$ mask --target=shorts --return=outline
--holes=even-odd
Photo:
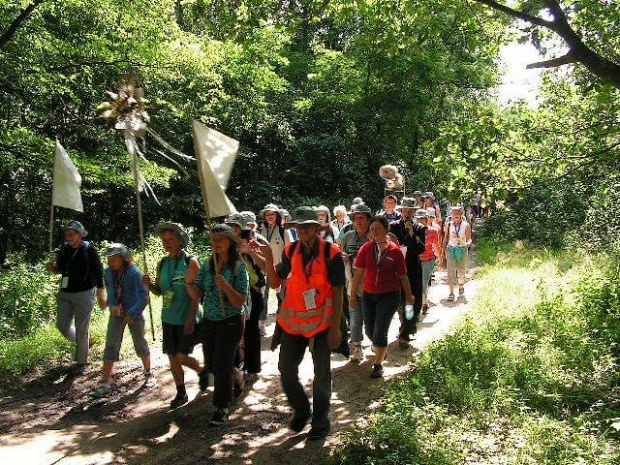
[[[163,334],[163,352],[168,355],[173,355],[180,353],[187,355],[192,352],[196,343],[196,335],[200,334],[199,325],[195,324],[193,335],[186,335],[183,333],[184,325],[176,325],[163,322],[162,324]]]

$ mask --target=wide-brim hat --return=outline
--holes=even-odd
[[[229,225],[234,224],[238,226],[243,230],[248,229],[247,227],[247,223],[248,223],[247,219],[243,214],[239,213],[233,213],[228,216],[224,222],[224,223]]]
[[[66,223],[63,227],[63,231],[70,229],[75,231],[83,237],[87,236],[88,234],[84,227],[80,222],[75,220],[71,220]]]
[[[237,236],[229,225],[225,224],[219,224],[215,226],[210,230],[211,235],[219,234],[224,236],[228,238],[237,248],[241,246],[241,239]]]
[[[420,191],[414,191],[413,195],[416,196],[414,195],[418,195],[422,196],[422,192]]]
[[[435,200],[435,197],[433,193],[431,192],[426,192],[421,196],[424,198],[432,198],[430,199]]]
[[[431,207],[426,209],[427,215],[427,216],[432,218],[436,218],[436,212],[434,208]]]
[[[353,217],[357,214],[365,214],[369,219],[372,218],[373,214],[371,209],[367,205],[362,203],[363,204],[355,204],[351,206],[351,211],[348,212],[349,215]]]
[[[401,208],[411,209],[415,209],[416,207],[415,199],[414,199],[410,197],[404,197],[401,201]]]
[[[157,226],[155,230],[156,234],[160,236],[164,232],[169,231],[174,233],[180,237],[182,242],[181,248],[185,248],[189,243],[189,237],[185,230],[178,224],[174,223],[162,223]]]
[[[417,211],[416,209],[415,216],[417,218],[425,218],[427,217],[427,213],[426,209],[418,209]]]
[[[464,210],[462,206],[452,206],[450,210],[451,213],[455,211],[461,211],[459,212],[464,213]]]
[[[256,215],[251,211],[243,211],[239,213],[245,218],[246,224],[248,223],[252,223],[256,224],[257,220]]]
[[[292,219],[283,226],[286,228],[291,228],[296,226],[301,225],[315,224],[321,228],[325,226],[325,223],[320,222],[318,219],[317,211],[311,207],[307,206],[301,206],[294,209],[292,213]]]
[[[103,253],[104,256],[108,257],[117,255],[121,255],[124,258],[130,257],[131,254],[128,248],[124,244],[120,243],[113,243],[109,245]]]
[[[276,204],[270,203],[272,204],[268,204],[260,211],[259,215],[264,218],[264,214],[269,211],[271,211],[277,214],[280,214],[280,209]]]

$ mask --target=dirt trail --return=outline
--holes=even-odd
[[[200,394],[195,373],[186,373],[186,381],[190,403],[174,411],[168,411],[168,403],[174,394],[174,384],[167,368],[167,361],[161,352],[153,350],[153,362],[159,382],[157,387],[147,390],[140,388],[141,371],[136,360],[119,363],[116,368],[115,382],[121,389],[105,402],[93,401],[89,394],[96,385],[99,375],[98,367],[94,366],[84,373],[76,374],[63,369],[51,370],[44,378],[28,383],[0,401],[0,463],[5,464],[153,464],[223,463],[230,464],[289,464],[322,463],[338,440],[337,434],[332,434],[325,441],[305,442],[303,434],[293,434],[286,428],[290,413],[279,383],[277,364],[278,352],[268,351],[270,337],[263,340],[263,370],[260,378],[247,388],[232,410],[229,423],[221,429],[210,427],[207,422],[212,412],[211,391]],[[430,289],[430,300],[436,303],[418,326],[418,331],[410,349],[399,349],[395,341],[398,325],[397,316],[390,327],[390,343],[385,369],[385,381],[398,376],[410,368],[411,356],[431,341],[442,336],[467,309],[478,285],[472,278],[474,269],[469,268],[465,296],[454,302],[445,302],[448,293],[444,272],[436,272],[436,281]],[[384,381],[368,378],[372,360],[369,341],[364,340],[366,360],[358,366],[338,355],[332,355],[333,389],[331,416],[333,433],[343,430],[365,417],[381,394]],[[300,367],[300,376],[311,393],[312,363],[308,354]],[[270,315],[269,335],[273,329],[273,315]]]

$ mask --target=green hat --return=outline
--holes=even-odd
[[[416,208],[414,199],[410,197],[403,197],[403,199],[401,201],[401,207],[404,208],[408,209],[412,209]]]
[[[241,228],[242,230],[247,229],[247,222],[248,222],[246,218],[243,214],[239,213],[231,213],[227,218],[224,223],[229,225],[234,224],[235,224]]]
[[[218,224],[211,229],[211,235],[217,234],[222,235],[228,238],[237,248],[241,246],[241,241],[239,237],[235,234],[231,227],[226,224]]]
[[[324,224],[318,221],[318,217],[317,212],[312,207],[306,206],[301,206],[294,209],[292,215],[292,219],[283,226],[286,228],[290,228],[298,225],[311,224],[315,224],[318,226],[323,226]]]
[[[104,256],[108,257],[116,255],[120,255],[124,258],[132,256],[128,249],[124,244],[120,243],[111,243],[106,249],[103,254]]]
[[[417,211],[416,209],[415,216],[417,218],[425,218],[427,217],[427,213],[426,209],[418,209]]]
[[[75,220],[72,220],[68,222],[63,226],[63,231],[70,229],[75,231],[83,237],[87,236],[89,234],[88,233],[80,222]]]
[[[372,213],[371,209],[366,205],[362,203],[363,204],[357,204],[352,206],[351,211],[348,213],[352,216],[354,216],[357,214],[366,214],[369,219],[373,216]]]
[[[155,232],[157,235],[161,236],[161,234],[168,231],[173,233],[180,237],[182,243],[181,248],[185,248],[189,243],[189,238],[188,234],[184,231],[180,225],[175,223],[162,223],[156,227]]]
[[[244,217],[247,226],[247,223],[252,223],[256,224],[256,219],[257,221],[256,215],[251,211],[243,211],[239,213]]]

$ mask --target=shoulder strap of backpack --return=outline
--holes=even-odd
[[[290,262],[298,246],[299,242],[299,240],[297,240],[293,242],[286,245],[284,250],[287,258],[288,258]]]
[[[278,225],[278,228],[279,234],[282,240],[285,242],[285,229],[282,225]]]

